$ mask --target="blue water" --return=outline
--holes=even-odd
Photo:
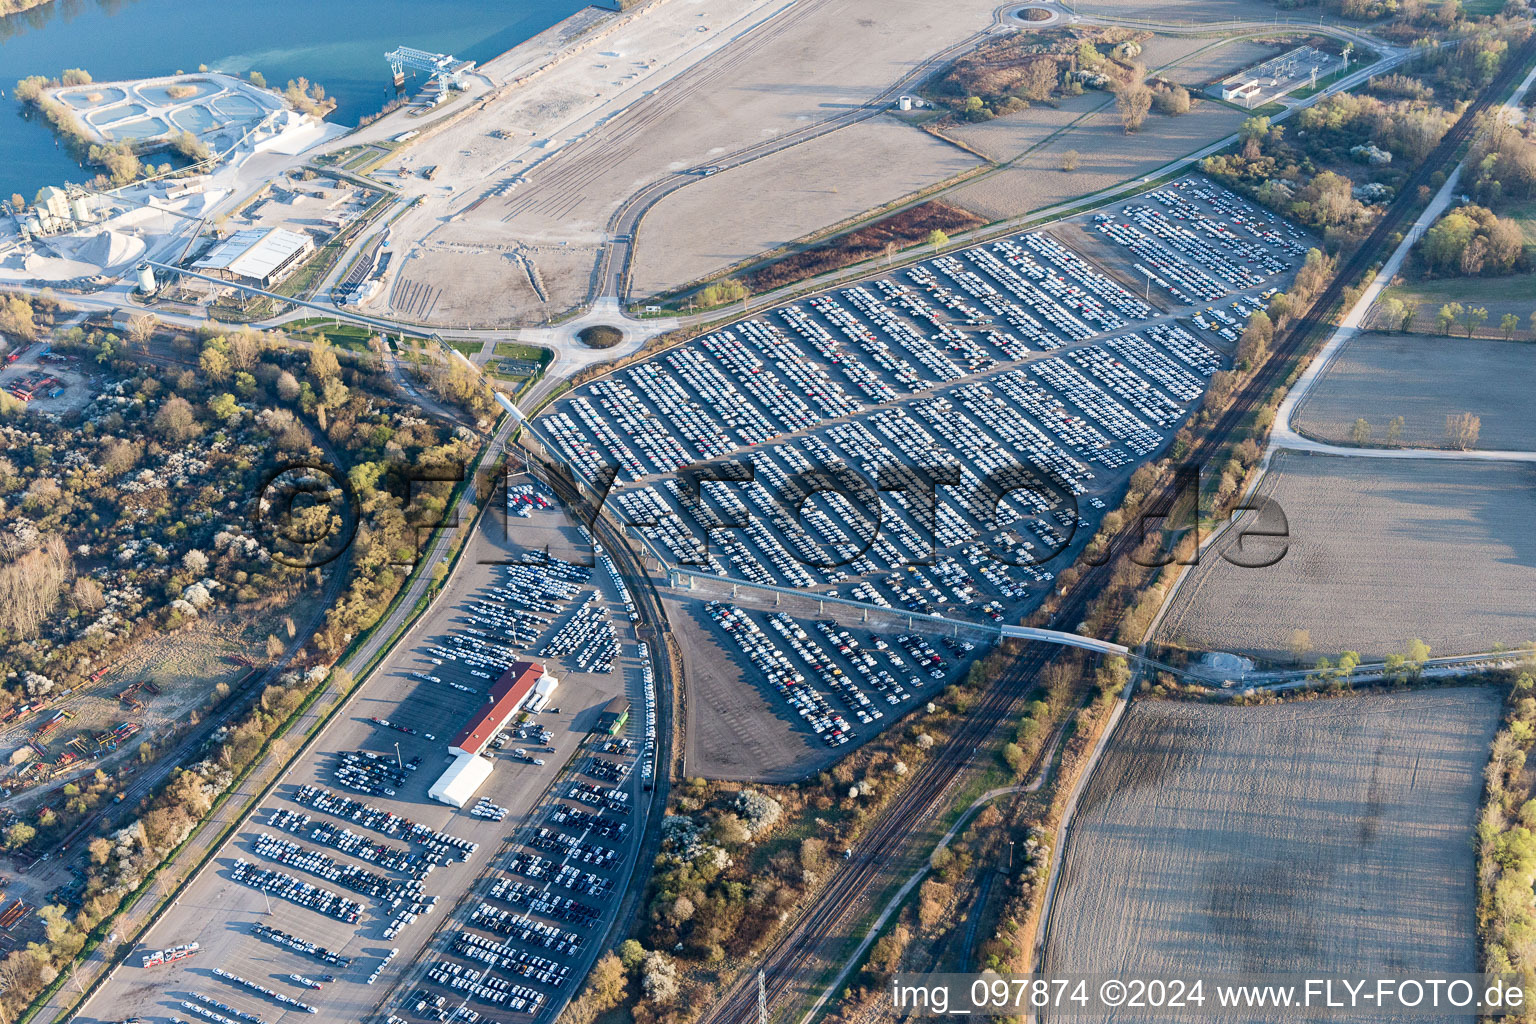
[[[0,196],[18,192],[29,200],[41,186],[90,177],[67,148],[58,146],[46,121],[26,117],[12,95],[15,81],[34,73],[54,77],[66,68],[83,67],[98,81],[196,71],[200,63],[230,74],[258,70],[274,88],[300,76],[321,84],[339,103],[330,120],[348,125],[379,109],[394,93],[385,53],[400,44],[484,62],[586,6],[587,0],[261,0],[233,3],[210,0],[54,0],[30,11],[0,19],[0,135]]]

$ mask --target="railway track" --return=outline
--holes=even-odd
[[[916,772],[908,786],[859,841],[853,855],[799,918],[760,955],[770,1010],[795,986],[827,937],[839,937],[859,914],[859,903],[902,849],[912,831],[938,810],[938,803],[975,757],[978,748],[1028,690],[1041,669],[1060,652],[1055,647],[1040,645],[1025,651],[985,693],[941,752]],[[1536,55],[1536,36],[1523,44],[1411,175],[1370,235],[1338,269],[1330,282],[1186,458],[1196,466],[1208,463],[1228,439],[1255,412],[1328,319],[1349,286],[1373,266],[1380,252],[1413,215],[1417,191],[1471,139],[1479,116],[1512,88]],[[701,1019],[701,1024],[741,1024],[754,1018],[756,1010],[755,972],[745,972]],[[1068,623],[1080,621],[1108,578],[1113,560],[1090,568],[1065,597],[1055,620]],[[1115,538],[1116,551],[1140,543],[1141,522],[1128,523]],[[1172,481],[1145,505],[1153,509],[1176,499],[1178,486]]]

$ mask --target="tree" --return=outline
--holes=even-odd
[[[1485,307],[1477,307],[1464,310],[1460,318],[1462,326],[1466,329],[1468,338],[1473,337],[1475,331],[1487,321],[1489,314]]]
[[[1251,140],[1260,141],[1268,135],[1270,127],[1270,119],[1266,116],[1254,116],[1246,119],[1240,124],[1239,133],[1239,139],[1245,142]]]
[[[1408,332],[1414,327],[1420,305],[1416,302],[1410,301],[1404,301],[1402,304],[1402,317],[1399,329],[1403,332]]]
[[[25,211],[27,205],[23,197],[20,193],[13,193],[10,199],[12,210],[17,213]]]
[[[1152,104],[1152,92],[1144,82],[1133,82],[1122,85],[1116,92],[1116,101],[1121,117],[1122,127],[1127,134],[1136,133],[1144,122]]]
[[[593,1009],[600,1013],[611,1009],[620,1003],[624,997],[627,981],[625,969],[619,957],[610,952],[601,957],[594,965],[588,979],[588,992],[593,1003]]]
[[[274,635],[269,635],[266,641],[266,654],[269,661],[276,661],[283,653],[285,648],[283,643],[279,638]]]
[[[199,366],[208,380],[214,383],[223,383],[228,380],[232,372],[228,357],[221,347],[217,347],[210,343],[201,353],[199,357]]]
[[[284,402],[292,403],[300,394],[300,384],[291,372],[284,370],[279,374],[276,384],[276,389],[279,396]]]
[[[1464,313],[1464,307],[1458,302],[1451,302],[1442,306],[1437,314],[1437,323],[1438,333],[1447,334]]]
[[[1068,149],[1061,155],[1060,169],[1064,172],[1072,173],[1078,168],[1080,155],[1076,149]]]
[[[1273,322],[1263,310],[1252,313],[1238,344],[1237,355],[1238,361],[1254,368],[1263,362],[1268,352],[1268,346],[1273,341],[1274,329]]]
[[[1406,665],[1414,676],[1418,676],[1421,672],[1430,655],[1431,647],[1418,638],[1414,638],[1407,646],[1405,654]]]
[[[240,418],[241,412],[239,405],[234,396],[229,393],[223,393],[209,400],[208,405],[210,411],[215,417],[224,422],[231,425]]]
[[[36,835],[36,828],[24,822],[16,822],[5,831],[4,844],[6,850],[13,851],[22,848],[33,840]]]
[[[247,75],[248,81],[253,85],[259,88],[265,88],[267,84],[264,75],[258,71],[252,70]]]
[[[135,315],[129,319],[125,333],[128,340],[143,352],[147,352],[149,343],[159,323],[153,314],[144,313]]]
[[[1404,306],[1403,302],[1393,297],[1389,297],[1382,300],[1379,307],[1381,318],[1387,323],[1394,326],[1401,321]]]
[[[1353,442],[1358,445],[1364,445],[1369,442],[1371,435],[1371,428],[1367,420],[1358,417],[1353,426],[1352,433]]]
[[[309,366],[309,377],[319,385],[340,375],[340,366],[332,345],[324,335],[319,335],[313,344]]]
[[[929,233],[926,239],[927,244],[937,253],[944,247],[950,243],[950,237],[943,231],[936,228]]]
[[[139,176],[142,166],[138,156],[127,143],[92,146],[87,150],[87,162],[105,167],[113,183],[120,186],[130,183]]]
[[[1154,102],[1158,111],[1163,114],[1175,116],[1187,113],[1190,109],[1191,104],[1189,91],[1182,86],[1175,84],[1169,84],[1157,90],[1154,98]]]
[[[1311,649],[1312,643],[1309,630],[1298,628],[1292,631],[1291,637],[1288,645],[1288,649],[1294,663],[1300,665]]]
[[[643,962],[646,952],[643,946],[635,939],[627,939],[618,946],[617,952],[621,963],[627,971],[633,971]]]
[[[32,305],[23,297],[13,294],[0,298],[0,332],[17,336],[25,341],[35,340],[37,332]]]
[[[1400,441],[1405,423],[1404,417],[1399,415],[1392,418],[1389,422],[1386,437],[1387,441],[1394,444]]]
[[[198,428],[193,408],[189,402],[177,395],[171,395],[161,406],[154,418],[154,425],[167,440],[179,444],[197,435]]]
[[[1505,340],[1512,340],[1515,332],[1517,331],[1521,322],[1519,317],[1512,313],[1505,313],[1501,319],[1500,326]]]
[[[1480,433],[1480,418],[1469,412],[1446,415],[1446,437],[1449,444],[1458,450],[1469,450],[1476,446]]]
[[[67,86],[74,86],[90,84],[93,80],[89,72],[80,68],[73,68],[64,70],[60,77],[61,84]]]

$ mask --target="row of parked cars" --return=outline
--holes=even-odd
[[[573,767],[573,777],[560,780],[515,836],[512,851],[495,866],[463,924],[467,929],[456,934],[428,972],[433,987],[421,990],[405,1007],[426,1020],[452,1020],[446,1008],[462,1001],[535,1015],[547,1004],[548,990],[565,987],[592,951],[591,937],[603,922],[604,906],[614,898],[616,875],[623,866],[623,844],[629,840],[630,780],[636,761],[637,743],[624,735],[594,740],[594,750]],[[545,742],[550,734],[536,720],[518,724],[512,742]]]

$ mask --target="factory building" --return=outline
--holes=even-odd
[[[232,281],[261,288],[269,288],[281,282],[293,272],[315,248],[309,235],[280,228],[262,229],[256,228],[239,231],[215,245],[193,264],[193,269]]]
[[[491,688],[486,704],[475,713],[450,743],[449,750],[454,760],[427,792],[430,798],[455,807],[464,807],[492,771],[491,761],[480,755],[500,731],[511,721],[531,695],[543,695],[545,700],[553,692],[556,682],[539,663],[515,662]]]

